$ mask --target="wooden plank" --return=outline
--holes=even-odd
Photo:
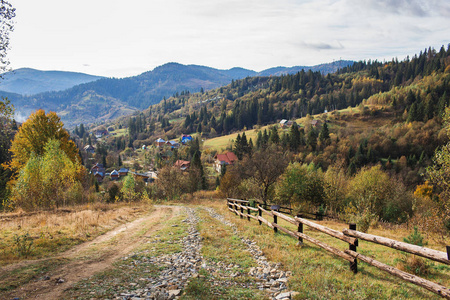
[[[250,201],[246,200],[236,199],[231,198],[227,198],[227,201],[230,201],[240,203],[247,203]]]
[[[324,226],[299,217],[295,217],[295,220],[304,224],[310,227],[329,235],[346,242],[352,245],[357,245],[357,239],[352,237],[348,236],[341,232]]]
[[[258,208],[262,211],[269,215],[269,216],[273,216],[273,213],[270,211],[266,210],[259,205],[258,204]]]
[[[272,226],[277,227],[281,231],[295,238],[296,239],[298,238],[296,233],[287,229],[283,227],[278,224],[272,223]]]
[[[354,237],[371,242],[383,245],[392,248],[403,251],[420,256],[439,262],[450,265],[450,260],[448,260],[447,253],[428,248],[423,247],[402,242],[387,238],[369,234],[360,232],[355,230],[345,229],[342,231],[346,235]]]
[[[247,206],[247,208],[253,211],[258,211],[258,208],[255,208]]]
[[[276,227],[282,231],[296,238],[302,238],[338,256],[347,260],[348,261],[353,262],[354,258],[350,255],[341,250],[337,249],[326,244],[307,235],[302,233],[296,232],[291,231],[277,224],[272,223],[272,226]]]
[[[296,226],[298,226],[299,222],[294,219],[279,212],[273,211],[272,212],[273,214],[278,216],[279,217],[292,224]]]
[[[269,227],[273,229],[274,228],[272,224],[273,223],[271,223],[262,217],[258,216],[257,219],[268,226]]]
[[[356,259],[358,259],[378,268],[404,280],[420,286],[445,298],[450,299],[450,290],[447,288],[436,283],[427,280],[417,276],[413,275],[397,269],[393,267],[380,262],[356,252],[349,250],[345,250],[346,253],[350,255]]]
[[[256,220],[258,220],[258,217],[256,216],[251,215],[247,215],[247,216]]]

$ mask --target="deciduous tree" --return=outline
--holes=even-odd
[[[239,168],[246,178],[252,177],[256,181],[260,188],[259,193],[262,201],[266,204],[268,199],[269,190],[277,180],[280,175],[282,174],[288,163],[288,159],[285,154],[277,151],[275,147],[268,147],[252,153],[254,154],[250,157],[246,157]]]
[[[13,31],[14,27],[13,19],[16,15],[15,10],[9,2],[4,0],[1,0],[0,3],[0,73],[8,69],[9,61],[6,56],[9,49],[9,33]]]
[[[12,196],[9,206],[14,207],[20,207],[25,210],[45,209],[49,209],[77,202],[81,199],[82,189],[81,183],[78,179],[82,166],[72,161],[65,152],[61,149],[59,140],[50,139],[45,145],[43,151],[43,155],[38,155],[32,152],[26,164],[20,171],[16,182],[12,190]]]
[[[12,156],[11,162],[6,165],[12,171],[16,172],[23,168],[33,152],[37,156],[43,156],[45,148],[45,146],[50,139],[59,140],[61,149],[73,163],[79,162],[80,158],[78,154],[78,150],[74,142],[70,138],[69,133],[62,127],[64,126],[59,117],[53,111],[46,114],[44,110],[41,109],[30,115],[27,121],[23,123],[18,132],[15,136],[10,149]]]

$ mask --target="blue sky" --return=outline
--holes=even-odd
[[[11,35],[11,46],[9,57],[12,68],[29,67],[44,70],[58,70],[82,72],[112,77],[122,77],[140,74],[168,62],[203,65],[224,69],[242,67],[257,71],[276,66],[313,65],[341,59],[363,60],[368,59],[389,60],[394,57],[401,59],[415,54],[429,46],[437,48],[450,42],[450,0],[409,1],[405,0],[218,0],[129,0],[125,1],[109,0],[79,0],[75,1],[47,0],[10,0],[11,4],[17,9],[15,30]]]

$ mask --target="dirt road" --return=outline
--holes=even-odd
[[[180,207],[172,206],[155,206],[155,209],[148,215],[129,223],[124,224],[91,241],[79,245],[59,255],[45,260],[57,259],[62,262],[60,266],[37,279],[32,281],[16,290],[1,294],[0,299],[59,299],[64,291],[69,288],[82,279],[87,278],[110,267],[112,263],[125,255],[146,241],[147,236],[160,229],[162,220],[168,220],[172,218],[180,212]],[[37,261],[28,261],[2,268],[0,272],[13,272],[16,268],[31,267],[42,260]]]

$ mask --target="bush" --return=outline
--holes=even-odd
[[[18,256],[23,257],[28,257],[31,253],[33,242],[33,240],[29,233],[24,233],[26,234],[18,235],[14,235],[14,241],[18,255]]]
[[[291,163],[286,169],[277,182],[275,189],[276,198],[279,203],[286,204],[291,204],[305,206],[318,206],[324,204],[325,195],[323,175],[320,170],[315,170],[313,165],[302,165],[298,163]]]
[[[120,195],[121,195],[119,186],[115,183],[111,183],[108,188],[107,192],[109,197],[106,200],[107,203],[113,203],[120,199]]]
[[[411,255],[405,252],[403,256],[400,260],[400,268],[416,275],[425,275],[429,274],[430,267],[427,261],[414,255]],[[413,232],[402,240],[407,243],[420,246],[424,246],[427,244],[424,240],[424,238],[418,230],[417,226],[414,226]]]

